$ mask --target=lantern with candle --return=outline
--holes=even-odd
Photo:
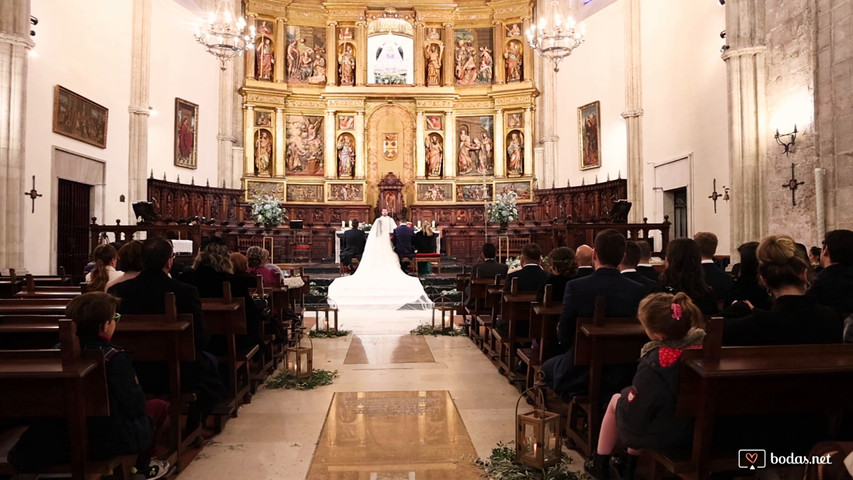
[[[285,363],[286,369],[288,373],[298,378],[303,378],[311,376],[313,369],[313,343],[309,335],[305,335],[304,327],[297,330],[297,339],[294,344],[286,348]],[[303,338],[308,338],[308,345],[303,344]]]
[[[518,414],[518,407],[521,400],[530,391],[536,391],[536,406],[544,406],[544,399],[542,395],[540,380],[532,387],[524,391],[519,398],[516,405],[516,458],[519,463],[535,468],[544,469],[559,463],[561,454],[560,423],[560,418],[559,414],[547,411],[543,408],[536,408],[529,412]]]

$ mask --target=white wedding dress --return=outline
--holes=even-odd
[[[364,308],[388,310],[413,309],[430,309],[434,305],[426,294],[418,278],[405,274],[400,267],[400,261],[391,244],[390,235],[396,227],[394,220],[389,217],[384,216],[376,219],[369,233],[362,258],[354,275],[337,278],[329,285],[328,292],[329,304],[342,309],[353,308]]]

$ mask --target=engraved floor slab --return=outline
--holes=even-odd
[[[424,337],[415,335],[407,334],[403,335],[357,335],[353,338],[345,359],[344,364],[369,364],[376,365],[398,363],[434,363],[435,360]]]
[[[482,479],[482,471],[473,462],[477,455],[468,433],[448,391],[412,391],[408,392],[339,392],[334,395],[308,475],[308,480],[342,479],[387,480],[469,480]]]

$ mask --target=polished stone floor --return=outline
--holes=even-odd
[[[419,324],[429,324],[431,312],[340,312],[340,328],[354,331],[349,337],[314,340],[314,368],[338,371],[340,375],[332,385],[309,391],[260,390],[195,459],[179,477],[183,480],[231,478],[250,480],[283,479],[327,479],[406,480],[482,478],[472,462],[475,457],[488,457],[496,443],[513,440],[515,402],[519,394],[466,337],[413,337],[407,333]]]

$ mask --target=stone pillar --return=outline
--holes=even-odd
[[[506,29],[504,24],[499,21],[494,21],[494,36],[495,40],[494,45],[493,60],[493,69],[494,67],[493,78],[494,84],[500,85],[505,83],[505,60],[503,56],[505,43]]]
[[[244,164],[244,175],[250,176],[254,176],[255,169],[254,166],[254,147],[253,130],[254,108],[251,104],[244,107],[244,119],[243,123],[244,141],[244,151],[245,155]],[[277,115],[277,125],[280,124]]]
[[[455,47],[453,27],[453,23],[443,23],[444,31],[443,41],[445,46],[444,55],[443,86],[453,86],[455,82],[454,77],[455,60],[454,59]]]
[[[523,173],[525,177],[533,176],[533,150],[534,140],[533,117],[532,107],[527,107],[524,112],[523,118],[524,120],[524,150]]]
[[[356,22],[356,32],[357,48],[354,54],[356,59],[355,86],[361,86],[365,85],[367,73],[367,23],[363,21]]]
[[[129,223],[136,223],[136,216],[132,210],[132,202],[147,200],[147,182],[148,170],[147,166],[148,142],[149,94],[151,10],[151,0],[134,0],[133,9],[130,97],[129,119],[128,186],[128,203],[127,201]]]
[[[505,142],[504,115],[503,110],[499,109],[496,112],[494,127],[495,136],[493,146],[493,158],[494,166],[493,173],[496,178],[502,178],[506,176],[506,159]]]
[[[451,178],[455,176],[457,166],[455,138],[455,122],[453,110],[449,109],[445,111],[445,127],[444,150],[444,164],[443,173],[445,178]]]
[[[416,130],[416,178],[421,179],[425,178],[426,174],[425,143],[425,133],[424,128],[425,116],[423,111],[417,111]]]
[[[337,62],[337,52],[336,47],[337,31],[336,33],[337,22],[329,22],[327,25],[326,40],[326,86],[336,86],[337,72],[338,67]]]
[[[233,94],[235,90],[235,80],[243,76],[237,67],[238,63],[234,62],[236,67],[232,70],[219,70],[219,112],[218,119],[217,152],[218,177],[214,184],[219,187],[223,182],[230,188],[235,188],[232,158],[233,147],[237,141],[236,134],[233,130],[233,118],[235,98]]]
[[[335,135],[335,110],[328,109],[325,113],[324,128],[324,135],[326,139],[324,157],[326,158],[324,172],[327,179],[335,179],[337,176],[337,139]]]
[[[366,146],[364,140],[365,122],[363,110],[356,113],[355,120],[355,137],[356,141],[355,148],[356,159],[355,166],[355,179],[364,179],[366,175]]]
[[[537,61],[536,66],[541,84],[540,90],[544,93],[539,104],[537,128],[541,135],[544,170],[537,170],[536,175],[539,179],[539,188],[554,188],[557,174],[556,168],[557,160],[557,150],[559,138],[555,133],[554,128],[556,124],[556,80],[557,74],[546,61]]]
[[[24,265],[24,219],[25,211],[24,200],[29,200],[22,194],[27,190],[24,179],[26,124],[26,96],[28,52],[35,45],[29,35],[30,0],[7,0],[0,3],[0,50],[0,96],[8,110],[1,113],[8,116],[0,119],[4,129],[0,136],[0,177],[2,205],[0,207],[0,266],[5,269],[10,268],[22,269]],[[48,181],[41,181],[43,190],[48,190]]]
[[[286,29],[286,19],[278,18],[276,21],[274,59],[275,57],[274,74],[275,83],[281,83],[286,82],[285,68],[286,58],[286,37],[285,33]]]
[[[523,55],[522,74],[522,80],[533,80],[533,59],[534,53],[525,38],[521,39]],[[526,32],[530,26],[531,19],[526,17],[522,19],[523,25],[521,29],[523,33]]]
[[[274,167],[271,176],[284,177],[286,172],[286,167],[285,163],[286,159],[286,134],[284,108],[282,107],[277,107],[276,110],[275,133],[275,154]],[[248,148],[253,151],[254,148]],[[250,147],[253,145],[249,144]]]
[[[626,33],[625,52],[625,78],[626,82],[625,101],[626,110],[621,115],[626,122],[627,144],[627,199],[632,202],[632,208],[629,215],[629,222],[636,223],[641,223],[645,215],[644,202],[644,168],[642,144],[642,98],[641,21],[640,0],[630,0],[626,2],[625,29]]]
[[[741,0],[726,3],[726,39],[730,47],[722,56],[727,66],[728,95],[729,155],[731,182],[730,244],[732,253],[742,243],[763,238],[766,212],[764,185],[761,166],[766,160],[766,156],[765,59],[764,0]]]
[[[424,86],[425,82],[425,62],[424,53],[425,43],[424,22],[415,22],[414,57],[414,86]]]

